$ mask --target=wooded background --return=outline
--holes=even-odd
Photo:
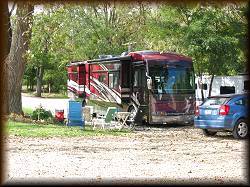
[[[98,58],[99,55],[119,55],[128,49],[127,43],[133,43],[132,50],[151,50],[177,52],[192,57],[196,75],[201,76],[205,73],[212,75],[235,75],[246,71],[247,37],[247,26],[248,6],[247,2],[209,3],[170,4],[139,2],[122,3],[113,1],[94,3],[61,4],[57,3],[43,4],[43,10],[38,12],[37,4],[18,1],[11,4],[3,3],[5,23],[4,32],[8,38],[7,49],[4,67],[4,83],[7,88],[5,92],[6,104],[6,112],[22,113],[21,92],[24,85],[31,91],[36,91],[36,96],[41,96],[42,90],[48,92],[65,92],[67,88],[67,76],[66,65],[71,61]]]

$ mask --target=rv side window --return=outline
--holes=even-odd
[[[103,83],[107,83],[106,76],[104,73],[102,74],[100,74],[98,78],[99,81]]]
[[[129,71],[130,67],[128,62],[127,64],[126,60],[123,64],[122,62],[122,68],[121,79],[121,83],[122,87],[121,85],[122,88],[126,88],[130,87],[130,73]]]
[[[114,73],[114,78],[113,76],[114,80],[114,88],[117,89],[119,88],[119,73]]]
[[[69,67],[69,69],[70,70],[68,74],[69,79],[75,82],[79,81],[78,80],[78,74],[77,67],[76,66],[73,66]]]
[[[233,86],[221,86],[220,89],[220,94],[231,94],[235,93],[235,87]]]
[[[141,69],[140,74],[140,79],[141,79],[140,83],[143,88],[146,84],[146,80],[145,73],[146,75],[145,70],[146,69]]]
[[[112,88],[114,87],[113,76],[113,74],[109,74],[109,87]]]
[[[109,88],[113,88],[118,89],[119,87],[119,73],[117,72],[112,72],[114,73],[109,73]]]
[[[78,73],[76,72],[72,72],[67,75],[69,75],[69,79],[75,82],[79,81],[78,80]]]
[[[144,87],[146,84],[145,69],[137,69],[136,71],[135,69],[134,80],[134,86],[137,87]]]
[[[135,71],[134,78],[134,86],[138,86],[139,80],[139,72],[137,71]]]
[[[77,78],[80,85],[84,85],[86,83],[85,76],[85,72],[79,72],[78,77],[79,78]]]

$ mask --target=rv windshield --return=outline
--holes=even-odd
[[[154,93],[181,93],[185,94],[194,92],[194,73],[193,69],[188,67],[184,67],[161,65],[154,65],[149,68],[149,75],[152,77]]]

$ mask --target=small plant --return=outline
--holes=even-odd
[[[48,111],[43,108],[42,107],[41,105],[40,107],[33,111],[32,115],[31,113],[31,118],[34,120],[39,120],[37,121],[44,120],[49,120],[53,118],[51,111],[48,110]]]

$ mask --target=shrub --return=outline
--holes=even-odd
[[[41,107],[40,107],[35,110],[33,112],[31,116],[32,119],[35,120],[48,120],[52,118],[53,118],[51,111],[48,110],[48,111]]]

